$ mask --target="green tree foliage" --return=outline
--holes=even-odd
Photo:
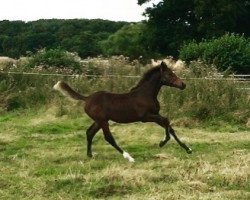
[[[102,40],[107,39],[109,35],[114,33],[127,23],[125,22],[115,22],[104,20],[90,20],[84,19],[80,20],[76,19],[72,20],[61,20],[54,19],[50,20],[40,20],[26,23],[21,21],[0,21],[0,55],[16,58],[27,54],[27,52],[35,52],[46,47],[47,49],[64,48],[65,50],[77,52],[82,57],[95,56],[101,54],[101,49],[98,43]]]
[[[194,41],[182,46],[180,52],[180,58],[187,61],[198,60],[198,59],[204,61],[205,63],[212,64],[216,65],[220,70],[227,70],[229,67],[233,72],[244,73],[250,73],[250,39],[248,39],[243,36],[238,35],[234,34],[227,34],[223,36],[216,39],[206,40],[200,43]]]
[[[82,32],[78,35],[76,35],[71,38],[66,38],[61,42],[61,46],[65,49],[71,52],[76,52],[78,53],[80,57],[84,58],[90,56],[95,56],[101,53],[101,50],[98,44],[98,43],[101,39],[95,34],[89,31],[84,31],[86,32]]]
[[[249,37],[250,35],[250,0],[242,0],[238,1],[234,0],[222,0],[218,1],[212,0],[163,0],[151,8],[146,8],[145,14],[149,19],[147,23],[150,27],[151,33],[150,43],[152,48],[164,54],[172,54],[177,55],[179,47],[185,41],[196,39],[198,41],[204,38],[208,39],[209,38],[221,36],[228,32],[232,32],[242,34],[244,34]],[[138,0],[138,4],[142,4],[151,0]]]
[[[122,55],[127,56],[133,59],[142,56],[147,56],[149,52],[147,48],[147,41],[144,37],[144,33],[146,32],[146,25],[143,23],[136,23],[138,24],[133,24],[127,25],[123,27],[115,33],[111,35],[108,39],[101,43],[102,48],[104,53],[107,55]]]
[[[175,55],[176,57],[178,53],[177,49],[184,41],[189,39],[195,37],[195,33],[193,25],[189,25],[195,22],[194,15],[190,12],[193,6],[193,2],[188,0],[184,0],[176,1],[170,0],[161,2],[153,7],[146,10],[146,14],[149,18],[148,25],[150,27],[149,30],[151,30],[151,34],[149,38],[150,48],[155,51],[157,51],[162,54]]]

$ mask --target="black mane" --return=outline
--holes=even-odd
[[[154,67],[145,72],[143,76],[136,86],[131,89],[130,91],[132,91],[136,89],[142,85],[142,83],[146,82],[144,81],[149,81],[149,80],[152,76],[154,74],[160,70],[160,65],[156,67]]]

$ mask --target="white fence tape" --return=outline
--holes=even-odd
[[[116,75],[112,74],[104,75],[96,75],[84,74],[80,75],[76,74],[77,75],[61,74],[43,73],[24,72],[10,72],[0,71],[0,73],[4,74],[8,74],[25,75],[31,75],[50,76],[55,76],[70,77],[74,77],[78,78],[83,77],[115,77],[134,78],[139,78],[142,76],[136,75]],[[184,78],[182,79],[193,80],[226,80],[245,81],[250,81],[250,75],[246,74],[248,75],[229,75],[228,78],[223,78],[223,76],[219,75],[217,76],[219,77],[213,77],[195,78]]]

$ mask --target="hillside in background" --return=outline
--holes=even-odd
[[[41,20],[29,22],[17,21],[7,21],[9,20],[0,21],[0,56],[6,56],[14,58],[17,58],[21,56],[25,56],[31,52],[35,52],[40,49],[45,48],[51,49],[52,48],[60,48],[72,52],[76,52],[83,58],[90,56],[95,56],[101,54],[101,49],[98,43],[103,40],[107,39],[110,35],[114,33],[126,24],[129,24],[126,22],[115,22],[106,20],[96,19],[95,20],[81,19],[64,20],[60,19],[53,19],[49,20]]]

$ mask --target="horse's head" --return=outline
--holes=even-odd
[[[168,67],[165,62],[162,62],[160,65],[161,81],[162,85],[170,86],[171,87],[175,87],[181,89],[181,90],[185,89],[186,85],[179,77],[177,77],[175,73],[170,69]]]

